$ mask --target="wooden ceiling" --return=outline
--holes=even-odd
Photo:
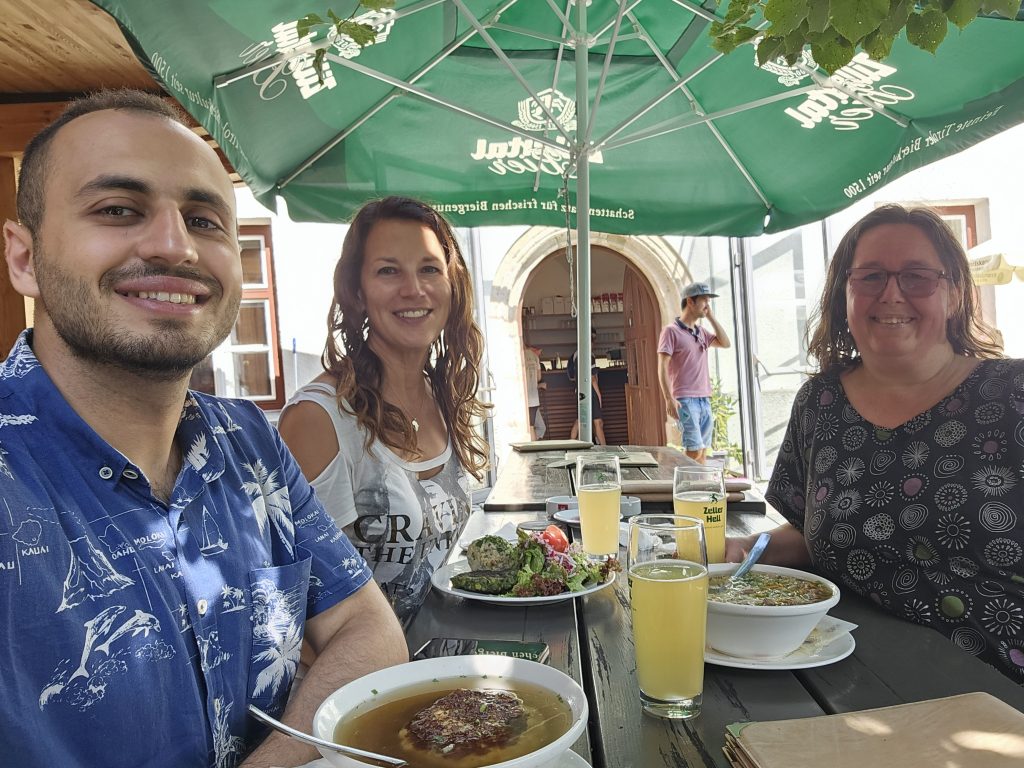
[[[87,0],[3,0],[0,15],[0,156],[18,156],[32,135],[58,115],[68,99],[102,88],[129,87],[159,93],[163,92],[133,54],[114,19]],[[204,129],[196,124],[192,128],[215,148],[236,184],[241,181]]]
[[[116,22],[106,13],[86,0],[4,0],[2,24],[0,28],[0,94],[65,94],[83,93],[100,87],[127,86],[148,90],[160,90],[138,62],[125,42]]]

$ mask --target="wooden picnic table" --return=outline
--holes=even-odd
[[[796,718],[865,709],[983,690],[1024,712],[1024,689],[933,631],[889,615],[856,595],[845,594],[831,615],[856,623],[854,653],[845,659],[826,666],[801,670],[739,669],[706,664],[702,715],[690,721],[665,721],[641,713],[635,673],[627,583],[621,575],[612,586],[587,596],[547,606],[497,606],[433,591],[409,627],[408,641],[411,652],[433,637],[451,637],[543,641],[551,647],[550,664],[573,677],[585,688],[591,708],[589,728],[572,748],[595,768],[729,768],[722,750],[726,725],[734,722]],[[505,524],[546,518],[542,498],[567,493],[564,472],[561,487],[552,481],[524,482],[519,500],[513,498],[511,483],[506,483],[501,505],[518,505],[521,511],[477,512],[471,518],[462,541],[496,530]],[[781,520],[770,508],[767,514],[741,512],[728,514],[728,535],[742,535],[772,528]]]
[[[528,452],[510,451],[500,464],[497,480],[482,508],[488,512],[545,511],[545,500],[550,497],[570,494],[569,469],[548,466],[565,458],[565,450]],[[628,452],[649,453],[658,464],[654,467],[622,467],[622,481],[671,481],[674,467],[697,464],[678,449],[662,446],[626,446],[620,447]],[[670,493],[631,493],[640,498],[646,511],[659,511],[671,507]],[[729,510],[764,513],[765,508],[764,499],[755,491],[749,491],[742,502],[730,502]],[[600,451],[605,446],[596,446],[591,450]]]

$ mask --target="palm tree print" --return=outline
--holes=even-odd
[[[206,433],[199,433],[196,437],[186,454],[186,460],[196,471],[201,473],[209,459],[210,453],[206,443]],[[207,478],[204,474],[204,478],[208,482],[213,478]]]
[[[268,664],[257,676],[253,694],[258,696],[268,689],[275,698],[281,686],[289,684],[295,675],[300,657],[303,633],[297,621],[293,621],[289,625],[279,643],[273,645],[256,655],[255,660]]]
[[[289,554],[293,554],[294,527],[291,517],[291,509],[288,488],[279,484],[276,470],[269,472],[260,458],[253,463],[243,463],[244,468],[254,479],[242,483],[242,489],[250,496],[253,508],[261,534],[265,533],[268,519],[272,522]]]
[[[242,739],[231,734],[228,717],[234,702],[225,702],[223,698],[217,697],[215,701],[215,710],[216,714],[213,731],[215,758],[215,764],[217,768],[229,768],[236,764],[244,746]]]

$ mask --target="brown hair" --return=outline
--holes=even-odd
[[[928,237],[943,264],[956,305],[954,312],[947,322],[947,338],[956,354],[987,359],[1003,357],[1002,349],[992,329],[979,317],[974,297],[974,284],[966,254],[958,239],[938,214],[930,208],[887,204],[870,212],[858,221],[842,238],[830,263],[821,300],[808,327],[808,354],[818,361],[819,373],[827,373],[836,368],[847,368],[860,362],[854,340],[847,323],[846,272],[851,266],[858,242],[867,231],[885,224],[911,224]]]
[[[401,450],[416,451],[415,430],[400,409],[384,401],[381,394],[382,370],[381,361],[367,343],[368,319],[358,296],[367,239],[374,226],[384,220],[401,220],[421,223],[433,232],[444,250],[451,287],[451,308],[445,328],[432,346],[424,370],[451,435],[455,453],[463,467],[479,479],[487,463],[488,446],[475,430],[475,425],[490,406],[476,398],[484,339],[473,318],[472,281],[450,224],[431,207],[415,199],[393,196],[367,203],[357,212],[346,235],[334,276],[334,297],[327,317],[328,335],[322,360],[325,370],[337,378],[338,407],[354,415],[367,434],[366,448],[375,440]]]
[[[37,233],[43,219],[45,196],[45,179],[49,166],[49,152],[54,137],[61,128],[75,119],[94,112],[109,110],[121,110],[147,113],[187,126],[182,110],[162,96],[133,89],[100,90],[72,101],[55,120],[36,134],[27,145],[22,158],[16,202],[19,220],[34,237]]]

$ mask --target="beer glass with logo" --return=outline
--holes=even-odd
[[[703,684],[708,580],[703,524],[699,519],[665,513],[638,515],[630,521],[627,554],[627,568],[637,673],[642,709],[651,715],[672,719],[685,719],[697,716],[701,709]]]
[[[621,483],[619,460],[616,455],[578,456],[576,462],[576,486],[580,520],[580,526],[583,551],[592,558],[599,559],[617,556],[620,513]]]
[[[673,511],[678,515],[694,517],[703,521],[705,530],[708,563],[720,563],[725,561],[726,500],[723,472],[721,468],[698,465],[676,467],[674,471],[673,492]]]

